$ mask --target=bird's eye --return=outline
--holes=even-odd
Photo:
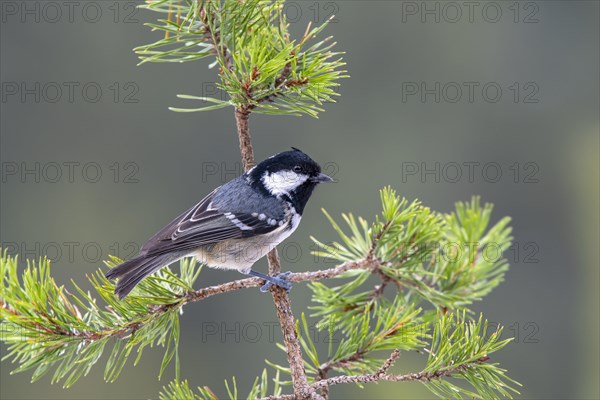
[[[297,173],[303,172],[302,171],[302,170],[301,166],[297,165],[293,167],[293,171]]]

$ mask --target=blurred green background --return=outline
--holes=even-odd
[[[335,11],[336,19],[324,33],[334,35],[345,55],[351,79],[343,80],[338,104],[328,104],[320,119],[253,115],[251,127],[257,160],[296,145],[321,163],[339,183],[318,188],[306,211],[302,225],[283,247],[284,269],[299,270],[323,268],[328,264],[311,256],[310,234],[326,242],[336,237],[319,210],[322,206],[333,215],[349,211],[372,220],[379,211],[378,189],[390,184],[410,200],[417,198],[437,211],[452,211],[453,203],[476,194],[495,204],[494,221],[507,214],[513,217],[515,245],[507,254],[512,266],[503,284],[474,308],[490,320],[507,326],[504,334],[518,339],[493,358],[523,384],[522,399],[598,399],[599,353],[599,3],[595,1],[473,2],[362,1],[288,2],[287,11],[294,33],[302,33],[308,22],[321,23]],[[85,282],[85,275],[95,271],[110,252],[128,258],[136,247],[183,210],[241,170],[232,109],[183,115],[168,111],[167,106],[200,106],[175,98],[176,94],[212,95],[216,70],[208,70],[206,61],[183,64],[149,64],[139,67],[131,48],[160,38],[141,24],[155,19],[158,14],[132,8],[134,3],[107,1],[50,2],[1,0],[1,149],[2,173],[0,242],[23,259],[47,254],[55,260],[53,272],[59,282]],[[223,379],[235,375],[243,389],[262,371],[264,358],[283,362],[284,356],[271,341],[280,339],[271,297],[250,289],[187,306],[182,317],[181,351],[182,377],[224,394]],[[49,384],[49,377],[31,385],[29,373],[10,376],[13,364],[1,363],[1,399],[43,399],[154,398],[174,374],[156,380],[163,349],[151,349],[136,368],[131,362],[115,384],[103,383],[101,364],[69,390]],[[359,389],[351,386],[333,388],[334,398],[432,398],[421,384],[384,384]],[[298,314],[310,305],[310,291],[302,284],[292,291],[293,308]],[[201,284],[240,278],[236,272],[204,271]],[[416,355],[405,354],[399,361],[403,373],[419,370],[425,361]],[[264,259],[257,269],[266,270]]]

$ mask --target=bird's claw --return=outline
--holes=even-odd
[[[292,283],[284,279],[291,274],[291,271],[286,271],[288,272],[281,273],[276,276],[270,278],[260,289],[261,292],[268,292],[273,285],[276,285],[284,289],[289,293],[292,287]]]

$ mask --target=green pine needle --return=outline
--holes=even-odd
[[[1,338],[8,348],[8,353],[2,358],[19,364],[14,373],[33,370],[32,381],[38,380],[53,370],[52,382],[63,382],[63,386],[70,387],[81,377],[87,375],[105,351],[111,350],[104,372],[105,381],[112,382],[116,380],[133,351],[138,352],[135,363],[139,361],[145,347],[157,344],[167,348],[159,370],[159,378],[169,363],[175,358],[175,375],[179,376],[179,360],[177,351],[179,340],[179,311],[182,304],[182,294],[191,289],[201,270],[193,260],[183,260],[179,277],[166,268],[145,280],[123,302],[114,297],[114,284],[104,277],[104,271],[98,271],[88,278],[97,294],[107,306],[101,305],[92,294],[83,290],[75,282],[73,294],[62,286],[58,287],[51,275],[50,261],[45,258],[29,264],[19,278],[17,258],[8,256],[6,249],[0,259],[0,276],[2,280],[0,296]],[[121,262],[113,257],[107,264],[112,267]]]
[[[156,42],[134,48],[142,63],[153,62],[188,62],[210,57],[215,59],[211,66],[219,65],[220,82],[217,87],[228,95],[228,101],[189,96],[177,97],[217,103],[198,108],[171,107],[171,111],[182,112],[208,111],[230,106],[262,114],[307,115],[317,118],[325,103],[335,102],[340,79],[347,77],[342,58],[343,53],[332,50],[335,44],[330,36],[317,40],[330,21],[313,28],[309,25],[304,36],[298,39],[291,39],[281,0],[228,0],[208,1],[150,0],[141,7],[168,16],[146,25],[153,30],[162,32],[164,37]]]

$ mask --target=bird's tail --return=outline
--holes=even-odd
[[[115,293],[118,297],[121,300],[127,296],[139,282],[149,275],[161,268],[176,260],[171,255],[152,256],[139,255],[113,268],[105,274],[108,279],[119,278],[115,289]]]

